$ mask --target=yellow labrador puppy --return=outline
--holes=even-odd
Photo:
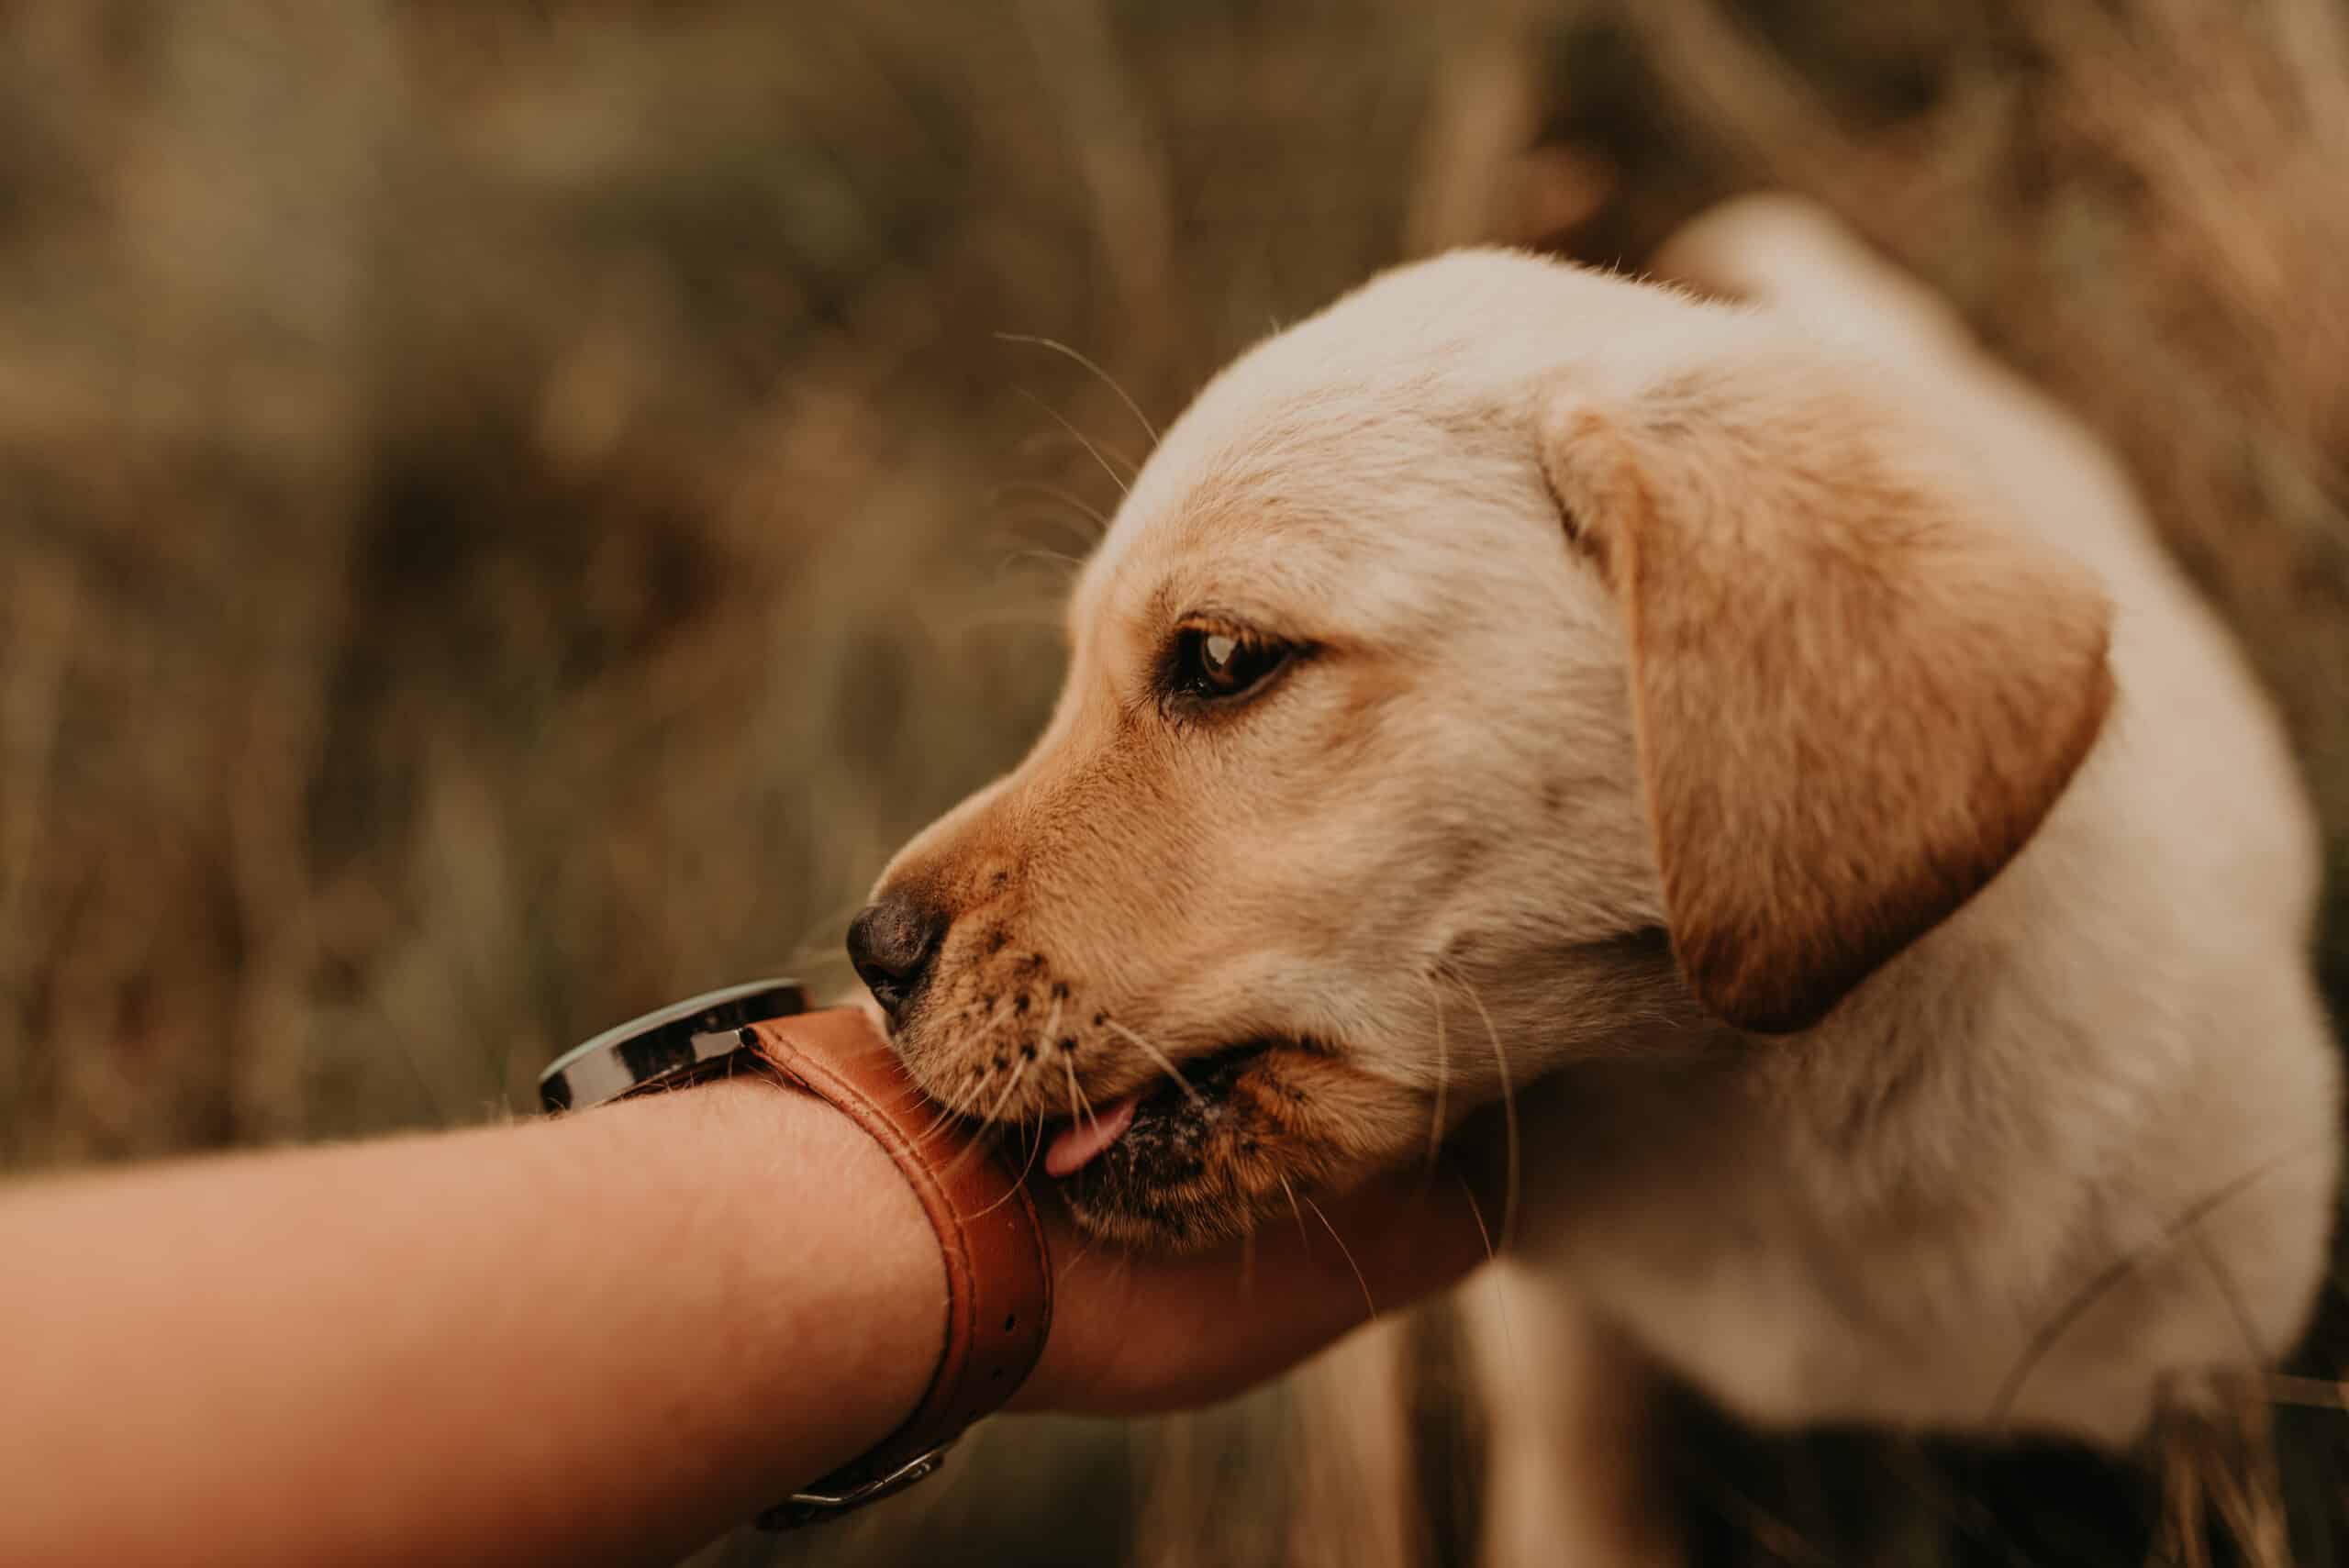
[[[1520,1183],[1509,1261],[1478,1288],[1497,1440],[1488,1554],[1498,1561],[1660,1555],[1620,1468],[1640,1366],[1667,1366],[1750,1421],[2049,1433],[2120,1444],[2210,1373],[2277,1356],[2302,1329],[2324,1255],[2336,1165],[2337,1066],[2304,956],[2317,878],[2314,830],[2276,723],[2220,629],[2164,559],[2117,468],[2066,418],[1970,348],[1954,320],[1805,208],[1774,199],[1717,211],[1675,244],[1666,267],[1754,303],[1732,306],[1520,254],[1468,250],[1395,271],[1248,352],[1206,388],[1148,461],[1074,591],[1067,686],[1035,751],[902,851],[851,944],[917,1078],[967,1113],[1051,1125],[1045,1164],[1084,1222],[1119,1243],[1192,1246],[1291,1212],[1288,1195],[1415,1160],[1471,1109],[1508,1095]]]

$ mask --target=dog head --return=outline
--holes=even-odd
[[[2081,568],[2010,528],[1926,430],[1872,401],[1873,381],[1757,315],[1519,254],[1466,251],[1392,272],[1241,358],[1205,390],[1145,464],[1070,599],[1068,679],[1045,732],[1019,767],[950,812],[896,857],[851,940],[915,1078],[959,1115],[1038,1127],[1074,1210],[1104,1235],[1174,1246],[1226,1236],[1317,1186],[1408,1159],[1466,1110],[1564,1061],[1690,1049],[1805,1028],[1982,886],[2030,836],[2089,746],[2107,704],[2107,606]]]

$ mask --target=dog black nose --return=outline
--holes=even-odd
[[[861,910],[851,925],[846,939],[854,969],[889,1016],[895,1020],[918,993],[951,922],[948,915],[907,894],[892,894]]]

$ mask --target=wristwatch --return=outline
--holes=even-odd
[[[911,1485],[938,1471],[950,1447],[972,1424],[1008,1402],[1041,1359],[1052,1321],[1052,1271],[1033,1204],[1013,1170],[956,1122],[941,1120],[939,1109],[908,1077],[889,1044],[864,1013],[851,1006],[815,1010],[804,987],[789,980],[766,980],[697,995],[602,1033],[559,1058],[540,1074],[540,1096],[547,1111],[573,1113],[638,1094],[683,1086],[742,1072],[757,1072],[836,1106],[882,1144],[919,1199],[941,1243],[948,1287],[941,1354],[925,1392],[911,1416],[873,1451],[801,1490],[759,1517],[761,1528],[778,1530],[838,1517]]]

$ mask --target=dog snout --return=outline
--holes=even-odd
[[[897,890],[887,894],[858,913],[848,930],[847,946],[854,969],[892,1020],[898,1019],[919,994],[952,920],[949,913],[916,894]]]

